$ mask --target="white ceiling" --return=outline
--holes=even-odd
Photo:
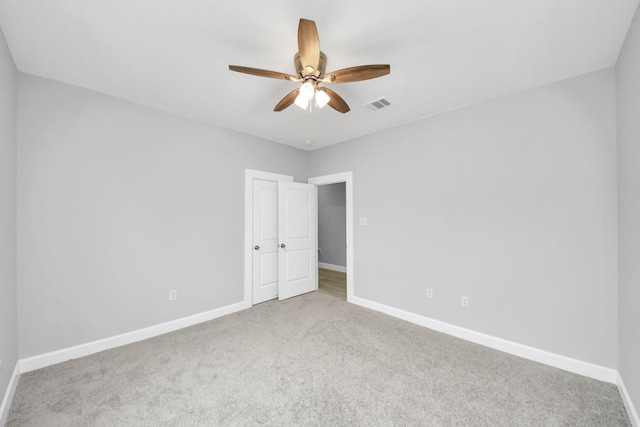
[[[614,65],[639,0],[386,0],[309,2],[280,0],[221,1],[209,0],[0,0],[0,23],[19,71],[76,85],[152,107],[304,149],[316,149],[469,104]],[[229,63],[295,74],[293,57],[297,50],[297,29],[299,17],[316,21],[322,50],[328,57],[327,72],[360,64],[391,63],[391,74],[375,80],[330,86],[352,107],[345,116],[327,107],[308,113],[293,105],[279,114],[272,111],[278,101],[297,86],[293,83],[229,72]],[[362,107],[365,103],[384,96],[393,106],[377,112]]]

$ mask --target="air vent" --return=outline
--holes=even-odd
[[[381,110],[382,109],[391,106],[391,103],[383,97],[378,99],[377,99],[366,104],[365,103],[365,107],[373,111]]]

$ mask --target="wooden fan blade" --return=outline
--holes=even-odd
[[[346,102],[338,94],[326,87],[321,88],[329,95],[330,99],[328,105],[337,111],[344,114],[351,110]]]
[[[294,103],[300,91],[299,87],[284,97],[276,106],[273,110],[277,112],[284,110],[285,109]]]
[[[260,69],[233,65],[229,65],[229,69],[232,71],[263,77],[278,79],[283,79],[295,82],[300,82],[301,80],[299,78],[286,74],[274,71]]]
[[[325,74],[325,76],[319,81],[326,83],[347,83],[371,79],[383,76],[390,73],[390,65],[386,64],[376,64],[374,65],[369,65],[352,67]]]
[[[301,63],[303,68],[309,75],[318,69],[320,58],[320,48],[318,32],[314,21],[304,19],[300,19],[298,31],[298,47]]]

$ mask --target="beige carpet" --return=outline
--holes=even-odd
[[[466,342],[350,304],[336,298],[316,292],[281,302],[273,301],[195,327],[21,375],[7,426],[209,426],[213,425],[398,426],[630,426],[617,387]]]

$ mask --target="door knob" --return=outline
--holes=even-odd
[[[259,250],[260,248],[261,247],[257,245],[253,248],[256,250]]]
[[[285,248],[285,244],[283,242],[280,246],[281,248]]]

